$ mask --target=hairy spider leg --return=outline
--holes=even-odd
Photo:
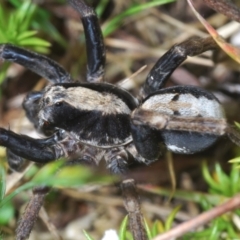
[[[18,171],[19,172],[24,169],[26,161],[25,159],[15,154],[9,149],[7,147],[6,152],[6,154],[9,167],[14,171]]]
[[[39,130],[41,130],[40,126],[39,125],[39,120],[38,115],[40,108],[40,100],[43,95],[43,92],[39,91],[34,91],[36,92],[32,92],[28,93],[23,102],[22,105],[26,113],[27,118],[33,123],[35,128]]]
[[[27,118],[33,123],[35,128],[39,130],[40,132],[43,131],[39,124],[39,120],[38,115],[40,108],[40,100],[44,92],[38,91],[34,92],[28,93],[24,100],[22,105],[26,113]],[[7,148],[7,152],[6,150],[8,162],[10,166],[13,170],[20,171],[20,170],[24,165],[25,161],[22,157],[18,156],[11,151],[11,149]],[[44,132],[44,133],[50,134],[53,132],[45,131]],[[13,135],[16,136],[16,135],[17,134]],[[1,129],[0,131],[1,133]]]
[[[57,159],[65,155],[61,147],[58,143],[63,137],[58,132],[52,135],[51,137],[43,139],[35,139],[24,135],[20,135],[6,129],[0,128],[0,145],[10,149],[11,153],[20,157],[30,159],[35,162],[42,163],[46,163],[53,160]],[[11,161],[11,158],[8,160]]]
[[[78,0],[69,0],[69,2],[73,8],[78,10],[81,15],[84,29],[84,33],[86,38],[87,58],[87,82],[98,82],[102,81],[104,73],[105,61],[105,47],[103,42],[103,38],[100,26],[96,15],[93,9],[85,4],[84,1]],[[35,53],[13,45],[11,44],[0,44],[0,57],[4,60],[12,62],[17,63],[29,69],[52,83],[65,83],[74,82],[70,75],[63,67],[53,60],[43,55]]]
[[[180,116],[170,115],[159,112],[152,110],[148,110],[138,109],[133,112],[133,120],[134,124],[139,125],[145,125],[157,130],[185,131],[189,132],[193,132],[205,134],[211,134],[215,135],[220,136],[224,135],[227,131],[227,124],[226,119],[222,118],[219,119],[211,117],[194,117]]]
[[[12,62],[17,63],[29,69],[52,83],[62,83],[73,82],[73,81],[69,73],[64,70],[62,66],[61,66],[56,62],[49,58],[43,55],[38,54],[24,49],[10,44],[0,44],[0,57],[4,60]]]
[[[99,82],[103,81],[105,66],[106,57],[104,41],[103,40],[103,35],[99,23],[98,19],[95,12],[93,8],[87,6],[85,2],[81,0],[68,0],[69,4],[80,13],[85,35],[86,40],[87,56],[87,82]]]
[[[142,98],[144,98],[158,90],[164,87],[166,82],[172,73],[182,62],[186,60],[188,56],[193,56],[198,55],[206,51],[211,50],[218,48],[217,44],[211,37],[205,38],[193,37],[179,44],[177,44],[170,48],[156,63],[149,73],[145,82],[141,90],[141,94]]]
[[[106,151],[106,153],[104,156],[107,166],[108,170],[109,168],[111,172],[117,174],[124,174],[127,172],[129,164],[129,157],[127,151],[123,148],[125,147],[118,147],[116,148],[112,148]]]

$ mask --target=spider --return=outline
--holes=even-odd
[[[111,172],[119,174],[126,173],[131,160],[149,164],[157,160],[165,148],[175,153],[190,154],[202,151],[214,144],[218,138],[227,134],[233,142],[239,145],[240,136],[238,132],[227,123],[221,104],[213,94],[200,88],[192,86],[181,86],[165,87],[167,81],[172,72],[189,56],[194,56],[208,50],[213,50],[217,48],[215,42],[210,38],[203,39],[196,37],[174,46],[161,57],[150,71],[138,97],[135,97],[121,87],[104,82],[105,50],[101,29],[96,15],[93,9],[85,4],[84,0],[68,0],[72,7],[80,13],[86,38],[87,58],[87,71],[86,82],[77,82],[56,62],[46,57],[10,44],[0,44],[0,58],[6,61],[17,63],[31,70],[52,83],[40,91],[29,93],[23,102],[23,107],[29,120],[33,123],[36,129],[46,134],[46,138],[36,139],[24,135],[20,135],[0,127],[0,146],[7,147],[8,163],[14,169],[19,169],[25,158],[32,162],[45,163],[64,157],[77,164],[81,163],[96,164],[103,158]],[[25,239],[29,234],[36,217],[35,215],[40,209],[42,202],[34,213],[30,207],[27,227],[23,220],[19,226],[18,239]],[[49,188],[40,187],[34,190],[33,204],[35,198],[43,199]]]
[[[0,127],[0,145],[6,147],[9,165],[18,168],[24,158],[34,162],[45,163],[61,158],[74,158],[76,162],[82,162],[98,164],[103,157],[112,173],[123,173],[127,170],[130,159],[149,164],[157,160],[164,148],[176,153],[191,154],[202,151],[212,145],[221,136],[227,133],[234,142],[238,143],[239,135],[227,123],[220,103],[214,95],[202,89],[192,86],[184,86],[164,87],[166,82],[173,71],[189,56],[194,56],[210,49],[216,49],[216,44],[209,38],[203,39],[196,37],[174,46],[159,59],[148,75],[137,99],[119,86],[112,85],[104,82],[105,48],[99,23],[94,10],[85,4],[83,0],[67,0],[80,14],[86,38],[87,58],[87,81],[83,83],[75,82],[68,73],[56,62],[46,57],[9,44],[0,44],[0,58],[20,64],[38,74],[52,83],[41,91],[28,93],[22,105],[29,119],[39,131],[51,133],[48,137],[41,139],[35,139],[24,135],[20,135]]]

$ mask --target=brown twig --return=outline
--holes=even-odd
[[[22,217],[21,218],[16,231],[16,240],[23,240],[29,237],[30,234],[32,230],[34,224],[38,216],[40,210],[44,202],[45,197],[48,193],[50,189],[47,187],[37,187],[33,189],[33,195],[27,206],[25,211]]]
[[[53,239],[56,240],[63,240],[63,239],[56,228],[50,220],[48,215],[44,207],[43,207],[40,209],[39,216],[41,219],[45,224],[52,235]]]
[[[233,1],[227,0],[203,0],[207,5],[216,11],[219,12],[223,14],[229,18],[238,22],[240,22],[240,10],[236,5],[231,2]]]
[[[122,190],[124,198],[124,205],[128,213],[129,219],[130,229],[133,236],[134,240],[147,240],[147,237],[144,225],[144,221],[142,216],[140,207],[140,203],[134,180],[132,179],[127,179],[129,180],[124,180],[121,185]]]
[[[233,197],[229,200],[222,204],[204,213],[203,213],[196,217],[177,226],[169,231],[154,238],[154,240],[164,240],[175,239],[190,231],[191,231],[196,228],[205,224],[215,218],[229,211],[235,210],[236,209],[240,207],[240,194],[237,194],[237,195]]]

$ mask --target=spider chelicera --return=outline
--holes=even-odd
[[[202,89],[191,86],[177,86],[164,88],[165,83],[172,72],[189,56],[193,56],[208,50],[216,48],[216,44],[210,38],[202,39],[197,37],[172,47],[167,53],[162,56],[151,70],[137,99],[124,89],[104,82],[105,48],[101,31],[95,12],[81,0],[67,0],[81,15],[86,38],[87,56],[87,72],[86,83],[75,82],[68,73],[56,62],[46,57],[9,44],[0,44],[0,58],[22,65],[43,77],[52,83],[41,91],[28,93],[23,103],[27,116],[37,129],[44,132],[53,133],[49,137],[42,139],[35,139],[0,128],[0,145],[7,148],[9,165],[15,167],[21,164],[23,158],[40,163],[46,163],[62,157],[73,158],[80,162],[98,163],[103,157],[106,161],[108,167],[113,173],[122,173],[126,171],[130,158],[148,164],[158,159],[163,146],[172,152],[190,154],[201,151],[212,145],[221,135],[228,134],[234,141],[238,143],[238,134],[227,125],[221,105],[214,95]]]

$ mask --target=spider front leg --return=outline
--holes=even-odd
[[[37,74],[42,77],[53,83],[64,83],[71,82],[73,81],[71,77],[68,72],[65,71],[62,66],[61,66],[56,62],[47,57],[18,47],[10,44],[0,44],[0,59],[4,59],[3,60],[12,62],[17,63],[29,69]]]
[[[162,56],[153,67],[148,75],[145,83],[141,90],[142,99],[146,97],[150,94],[162,88],[172,73],[182,62],[186,60],[188,56],[193,56],[198,55],[206,51],[211,50],[218,48],[216,42],[210,37],[205,39],[198,37],[194,37],[190,39],[179,44],[175,45]]]
[[[79,146],[74,142],[76,141],[66,138],[68,137],[63,136],[61,132],[57,132],[48,138],[42,139],[34,139],[24,135],[20,135],[6,129],[0,128],[0,145],[5,147],[9,149],[13,154],[22,158],[26,158],[32,161],[40,163],[46,163],[57,159],[61,157],[66,157],[72,153],[76,152]],[[10,160],[11,162],[11,157]]]
[[[103,38],[100,26],[96,15],[93,9],[85,4],[85,2],[81,0],[69,0],[69,3],[81,14],[84,31],[86,39],[87,55],[87,82],[99,82],[103,80],[104,70],[106,57],[105,56],[105,47],[103,42]],[[47,57],[24,49],[10,44],[0,44],[0,59],[12,62],[17,63],[29,69],[52,83],[64,83],[73,82],[73,81],[69,73],[65,71],[61,65]]]

